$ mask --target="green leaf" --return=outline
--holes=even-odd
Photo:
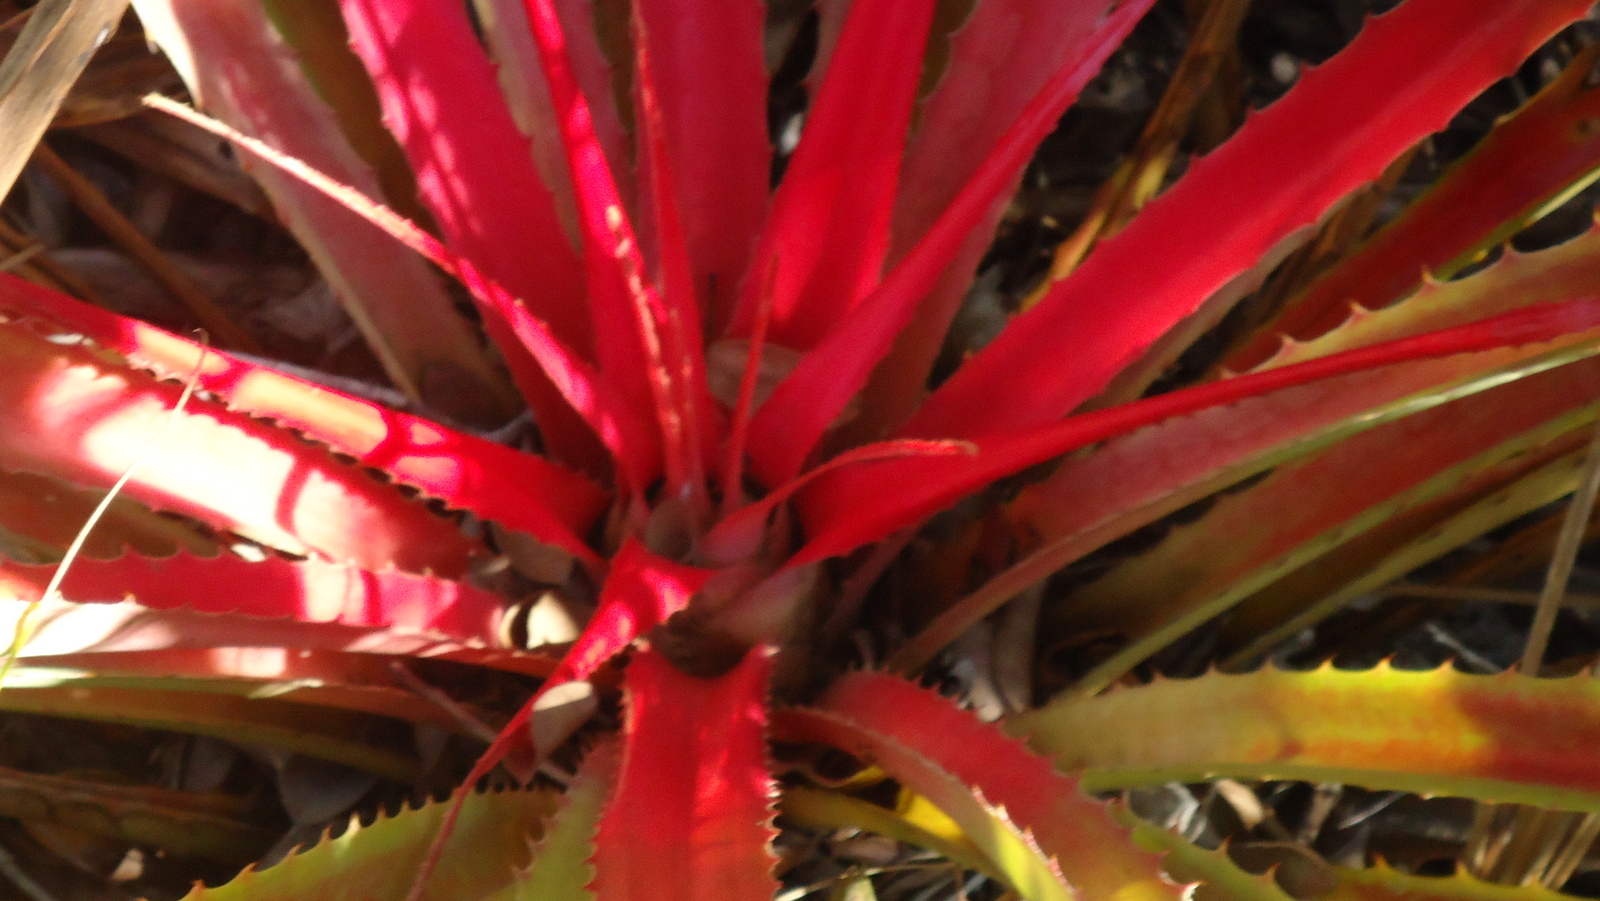
[[[247,869],[228,884],[215,888],[196,887],[185,899],[194,901],[402,901],[439,826],[449,802],[432,802],[364,826],[354,822],[339,838],[328,839],[265,870]],[[480,794],[469,797],[420,901],[475,901],[511,882],[515,868],[527,864],[530,842],[538,838],[557,801],[554,793],[537,791]]]
[[[1512,673],[1478,677],[1450,670],[1403,671],[1386,666],[1354,673],[1326,666],[1313,672],[1260,671],[1241,675],[1212,674],[1193,680],[1165,680],[1088,699],[1070,695],[1011,721],[1012,732],[1027,735],[1029,745],[1068,772],[1081,772],[1085,789],[1104,790],[1174,781],[1193,782],[1219,777],[1339,782],[1369,787],[1590,812],[1600,809],[1600,682],[1588,673],[1565,679],[1535,679]]]
[[[620,763],[620,746],[617,740],[609,738],[588,751],[576,778],[564,794],[562,807],[552,818],[529,869],[506,889],[494,896],[494,901],[592,901],[594,894],[589,890],[595,871],[591,862],[599,820],[614,787]]]

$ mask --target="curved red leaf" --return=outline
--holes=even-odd
[[[573,183],[597,356],[607,379],[636,414],[647,419],[652,411],[668,416],[652,396],[662,381],[671,377],[663,367],[680,363],[676,359],[663,362],[657,322],[651,314],[660,302],[653,289],[642,281],[646,268],[633,229],[591,120],[587,100],[578,88],[565,47],[565,37],[552,0],[524,0],[554,107]],[[662,434],[639,435],[618,460],[634,492],[643,493],[662,470]]]
[[[975,6],[966,22],[950,36],[950,58],[944,77],[921,104],[918,126],[907,149],[893,220],[889,260],[897,263],[922,237],[964,184],[973,177],[988,150],[1013,123],[1054,72],[1091,53],[1106,28],[1125,32],[1117,22],[1129,4],[1118,6],[1109,0],[987,0]],[[994,203],[952,254],[934,290],[918,304],[918,313],[896,338],[894,349],[874,373],[864,396],[864,421],[855,434],[882,435],[902,422],[922,399],[930,370],[983,254],[988,250],[1006,204]],[[1013,183],[1021,176],[1021,166],[1012,175]]]
[[[451,247],[533,311],[561,341],[581,351],[592,343],[585,311],[581,263],[562,230],[552,198],[534,167],[528,138],[517,130],[496,83],[494,72],[460,4],[427,0],[397,4],[362,0],[340,0],[353,47],[373,78],[389,129],[395,133],[417,177],[418,194],[434,216]],[[485,326],[500,348],[557,455],[581,464],[593,438],[573,431],[578,425],[526,348],[517,345],[515,331],[502,312],[484,303]]]
[[[817,705],[820,711],[837,714],[919,753],[976,789],[992,804],[1004,808],[1017,825],[1029,831],[1043,852],[1054,858],[1065,878],[1083,899],[1179,899],[1184,893],[1181,887],[1163,878],[1159,855],[1139,850],[1128,839],[1128,830],[1111,815],[1107,807],[1081,793],[1077,780],[1058,773],[1049,759],[1033,753],[1022,743],[960,709],[950,700],[906,681],[881,674],[855,673],[837,680]]]

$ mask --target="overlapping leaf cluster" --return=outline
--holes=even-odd
[[[0,279],[0,523],[48,560],[76,506],[38,515],[39,478],[103,488],[166,417],[191,367],[203,394],[130,482],[95,551],[75,563],[58,597],[40,598],[50,566],[0,560],[11,624],[36,602],[0,708],[216,736],[435,788],[436,758],[392,737],[396,728],[483,738],[471,708],[418,685],[411,664],[531,675],[540,684],[453,796],[361,827],[196,897],[766,898],[775,894],[774,826],[863,827],[933,849],[1024,898],[1180,898],[1189,879],[1230,897],[1281,897],[1283,889],[1085,794],[1181,781],[1292,779],[1600,813],[1600,699],[1589,681],[1393,670],[1250,673],[1131,685],[1141,664],[1223,613],[1215,659],[1243,663],[1372,590],[1574,490],[1600,403],[1596,232],[1444,284],[1421,273],[1453,274],[1600,172],[1590,50],[1389,223],[1296,290],[1205,379],[1157,393],[1150,386],[1292,251],[1332,234],[1358,193],[1590,6],[1589,0],[1405,0],[1152,200],[1060,270],[988,346],[930,385],[952,319],[1032,154],[1153,0],[977,0],[947,37],[934,0],[819,2],[817,60],[800,140],[773,188],[762,4],[751,0],[635,0],[622,15],[577,1],[360,0],[245,3],[135,0],[137,14],[187,82],[195,106],[235,127],[249,168],[349,309],[396,387],[426,403],[442,370],[472,385],[478,413],[531,409],[541,454],[321,388],[10,277]],[[1110,640],[1056,700],[992,726],[897,675],[836,675],[826,655],[880,577],[932,515],[1040,463],[1050,468],[991,514],[1008,538],[984,563],[951,540],[936,568],[960,581],[905,616],[887,666],[908,676],[1058,570],[1200,499],[1249,484],[1035,613],[1043,640]],[[520,569],[520,582],[594,604],[569,646],[517,649],[501,630],[505,599],[476,581],[497,551]],[[585,731],[582,762],[567,788],[471,794],[497,765],[528,778],[582,723],[550,728],[577,683],[621,683],[620,729]],[[1473,881],[1322,867],[1321,896],[1532,896]],[[897,786],[898,799],[773,773],[769,743],[842,750]],[[168,839],[126,811],[106,828],[138,844]],[[467,287],[477,315],[463,316],[431,263]],[[361,196],[427,220],[428,232]]]

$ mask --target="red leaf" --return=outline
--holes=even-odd
[[[1307,225],[1312,225],[1350,190],[1376,177],[1402,151],[1444,124],[1452,113],[1518,64],[1557,29],[1587,13],[1590,0],[1412,0],[1371,22],[1345,51],[1305,75],[1289,94],[1255,117],[1216,153],[1195,163],[1177,185],[1148,205],[1122,233],[1100,245],[1071,276],[1057,283],[1043,302],[1016,320],[938,390],[904,428],[905,435],[959,437],[1036,425],[1056,419],[1091,397],[1210,296]]]
[[[78,557],[60,587],[64,599],[80,602],[117,602],[130,600],[152,609],[190,608],[203,613],[236,613],[309,622],[428,631],[460,639],[492,643],[507,603],[499,596],[464,583],[395,571],[371,572],[354,567],[310,559],[298,562],[272,557],[255,563],[227,553],[209,559],[183,552],[167,557],[148,557],[131,553],[109,560]],[[0,559],[0,591],[9,597],[37,599],[57,568],[53,565],[30,565]]]
[[[879,286],[816,345],[778,386],[750,423],[751,470],[769,486],[776,486],[794,477],[825,430],[835,421],[898,336],[921,310],[921,303],[950,265],[950,260],[981,220],[1006,202],[1005,194],[1042,140],[1153,0],[1139,0],[1123,5],[1066,65],[1054,73],[1002,136],[995,147],[925,235]]]
[[[177,60],[197,102],[221,118],[372,196],[400,187],[384,165],[390,156],[360,134],[348,139],[342,126],[365,121],[359,90],[339,90],[344,61],[361,77],[359,62],[344,48],[344,29],[337,19],[296,21],[296,36],[314,34],[340,55],[295,49],[280,35],[264,4],[214,4],[153,0],[138,10],[147,33]],[[502,411],[509,418],[517,403],[484,352],[476,329],[459,313],[436,273],[358,215],[284,173],[245,160],[245,167],[271,198],[273,210],[304,247],[346,307],[396,386],[413,399],[424,397],[427,372],[440,365],[455,366],[477,376],[476,384],[493,386],[492,394],[471,398],[487,412]],[[409,189],[410,175],[396,145],[391,159]],[[340,110],[331,109],[310,82],[319,77]],[[380,168],[377,176],[351,143],[358,141]],[[378,138],[389,141],[377,128],[375,95],[369,120]],[[302,69],[322,69],[309,78]],[[228,63],[248,59],[249,66]]]
[[[1517,385],[1547,377],[1530,372],[1548,357],[1548,346],[1530,345],[1414,362],[1405,366],[1355,372],[1168,419],[1104,442],[1089,453],[1070,455],[1055,465],[1049,479],[1026,487],[1007,508],[1012,523],[1039,543],[1036,549],[943,611],[893,655],[889,666],[900,672],[915,672],[949,643],[1009,599],[1105,544],[1232,484],[1273,467],[1291,468],[1294,460],[1337,442],[1361,441],[1360,432],[1405,417],[1423,416],[1419,409],[1446,402],[1461,391],[1500,384],[1512,371],[1525,377]],[[1511,389],[1505,386],[1488,389],[1486,395]],[[1570,363],[1563,370],[1586,364]]]
[[[665,381],[673,377],[664,367],[679,364],[680,360],[663,361],[659,322],[653,314],[661,302],[651,287],[643,282],[646,266],[614,180],[592,125],[588,104],[577,85],[564,46],[565,39],[551,0],[524,0],[559,123],[574,186],[597,354],[607,379],[638,415],[645,416],[654,409],[661,418],[673,415],[657,401]],[[668,455],[680,454],[683,448],[669,446],[675,436],[670,433],[627,446],[619,463],[627,474],[629,491],[642,494],[661,471],[662,440],[669,442]]]
[[[271,419],[444,501],[447,505],[525,532],[592,562],[598,561],[580,538],[605,506],[605,494],[587,479],[535,457],[258,366],[209,350],[197,385],[227,401],[229,409]],[[134,366],[147,367],[163,378],[183,378],[192,370],[202,351],[197,344],[148,325],[91,306],[0,273],[0,306],[52,321],[126,357]]]
[[[1600,114],[1600,90],[1588,83],[1600,50],[1591,46],[1571,62],[1561,75],[1511,116],[1497,123],[1495,129],[1394,219],[1302,292],[1280,316],[1260,329],[1252,340],[1229,352],[1222,365],[1237,372],[1253,368],[1274,356],[1284,335],[1306,342],[1354,318],[1351,304],[1368,311],[1385,308],[1417,289],[1424,269],[1447,279],[1471,261],[1474,250],[1508,240],[1547,204],[1595,178],[1594,161],[1600,153],[1600,132],[1586,126]]]
[[[1600,300],[1579,300],[1521,310],[1470,325],[1394,341],[1281,368],[1198,386],[1117,407],[1077,415],[1044,427],[970,438],[979,451],[975,456],[954,461],[927,456],[868,463],[828,472],[800,491],[796,497],[809,539],[789,565],[801,565],[845,552],[914,523],[1000,477],[1086,445],[1165,418],[1336,375],[1423,358],[1555,339],[1600,325]]]
[[[386,118],[416,172],[419,192],[453,249],[530,308],[563,343],[584,350],[591,340],[585,315],[581,264],[561,229],[550,194],[534,169],[528,140],[516,129],[495,82],[494,74],[460,4],[425,0],[397,4],[365,0],[340,0],[353,45],[373,77]],[[552,433],[557,450],[571,458],[587,443],[571,433],[571,417],[557,406],[547,380],[513,339],[513,331],[502,312],[485,309],[485,324],[506,356],[521,389],[539,414],[541,429]]]
[[[572,241],[576,242],[576,205],[557,120],[522,0],[476,0],[472,5],[481,23],[482,36],[495,63],[501,91],[518,126],[529,137],[541,179],[550,188],[563,226]],[[594,127],[612,169],[622,181],[619,187],[626,201],[632,198],[631,186],[626,181],[632,147],[616,104],[613,69],[600,45],[592,0],[556,0],[557,12],[562,21],[566,49],[578,83],[589,103]]]
[[[645,161],[643,182],[649,195],[658,272],[656,292],[647,291],[641,283],[632,291],[641,323],[648,323],[642,331],[651,360],[651,384],[664,444],[668,496],[690,498],[695,511],[708,510],[705,472],[721,439],[709,390],[692,261],[681,224],[675,165],[664,139],[670,130],[656,94],[654,61],[646,48],[648,41],[645,27],[636,13],[635,28],[638,47],[634,68]]]
[[[578,411],[618,461],[648,460],[648,455],[630,452],[630,448],[649,448],[647,409],[625,404],[608,382],[599,379],[592,366],[551,333],[546,323],[531,314],[525,305],[479,271],[472,262],[448,249],[430,234],[367,197],[259,141],[157,95],[147,95],[143,102],[225,138],[340,202],[462,282],[476,299],[504,318],[571,407]]]
[[[505,728],[465,781],[469,786],[484,775],[513,747],[526,741],[524,726],[537,700],[550,689],[568,681],[588,678],[597,668],[632,644],[635,639],[664,623],[673,614],[686,608],[690,597],[704,585],[713,572],[678,564],[655,555],[634,539],[627,539],[613,559],[594,616],[553,673]]]
[[[720,0],[687,4],[670,0],[639,0],[633,11],[645,27],[635,36],[649,56],[651,80],[660,105],[665,158],[671,161],[673,193],[677,196],[699,310],[708,310],[713,329],[720,331],[731,314],[733,296],[746,269],[767,208],[771,158],[766,125],[766,77],[762,40],[765,8],[758,0]]]
[[[906,152],[901,185],[894,212],[889,259],[897,263],[924,236],[937,217],[984,161],[986,151],[1013,123],[1054,72],[1096,52],[1107,28],[1118,33],[1117,44],[1139,15],[1127,11],[1128,6],[1149,7],[1145,2],[1116,6],[1109,0],[987,0],[976,5],[967,21],[950,38],[951,56],[944,76],[920,106],[918,127]],[[893,351],[876,370],[864,396],[864,420],[854,434],[882,435],[901,423],[921,401],[929,373],[979,261],[989,247],[1011,191],[990,207],[952,254],[934,290],[919,303],[917,314],[898,336]],[[1011,176],[1013,185],[1023,172],[1020,165]]]
[[[486,646],[481,640],[453,640],[439,633],[391,626],[355,626],[332,622],[304,622],[283,618],[265,618],[233,613],[204,613],[189,607],[155,610],[130,602],[74,603],[58,600],[42,602],[29,618],[36,629],[19,657],[47,666],[50,661],[96,657],[110,660],[121,654],[174,651],[206,652],[217,648],[300,649],[355,654],[387,655],[410,659],[439,659],[543,678],[553,671],[557,661],[547,652]],[[0,629],[13,630],[29,601],[0,599]]]
[[[155,509],[183,513],[222,531],[237,533],[275,548],[380,570],[395,566],[408,571],[459,575],[481,545],[465,537],[454,523],[319,447],[265,422],[203,402],[191,403],[180,415],[172,415],[181,388],[111,362],[95,347],[54,343],[23,319],[0,324],[0,434],[0,467],[53,476],[81,486],[109,487],[153,436],[162,439],[124,487],[127,495]]]
[[[860,0],[854,3],[820,89],[806,118],[803,135],[775,196],[773,210],[741,291],[734,332],[749,335],[769,270],[773,270],[771,341],[801,350],[815,344],[878,284],[888,245],[888,229],[901,160],[934,3],[930,0]]]
[[[771,657],[765,648],[755,648],[734,670],[712,680],[683,675],[653,649],[642,650],[629,664],[626,676],[627,709],[624,760],[616,791],[599,825],[595,855],[597,895],[610,901],[687,901],[706,898],[753,899],[770,898],[779,887],[771,872],[774,860],[768,848],[775,834],[772,827],[774,787],[766,767],[765,704]]]

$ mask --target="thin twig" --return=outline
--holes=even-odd
[[[254,353],[264,352],[257,342],[223,313],[200,287],[168,259],[163,252],[118,210],[93,183],[41,143],[35,150],[33,158],[50,178],[65,190],[76,206],[133,258],[135,262],[188,309],[203,326],[229,347]]]
[[[8,849],[0,845],[0,872],[32,901],[58,901],[55,897],[23,870]]]
[[[1522,674],[1537,676],[1541,667],[1554,621],[1562,603],[1577,554],[1593,510],[1597,494],[1600,490],[1600,426],[1597,427],[1589,448],[1579,486],[1568,506],[1544,583],[1520,666]]]

